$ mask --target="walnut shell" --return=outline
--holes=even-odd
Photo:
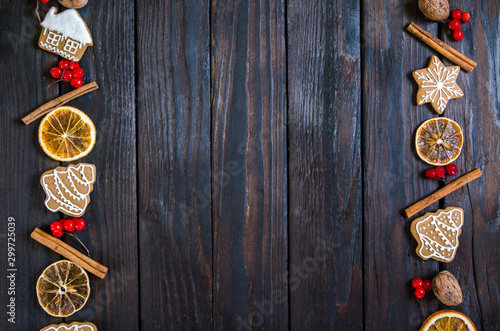
[[[58,0],[60,4],[67,8],[79,9],[80,8],[84,7],[88,2],[88,0]]]
[[[427,18],[434,21],[444,21],[449,17],[450,13],[449,5],[448,0],[418,0],[418,5],[420,9],[425,16]]]
[[[450,272],[446,271],[442,271],[433,278],[432,283],[432,288],[435,295],[442,303],[448,306],[455,306],[461,304],[463,298],[461,289],[457,280]]]

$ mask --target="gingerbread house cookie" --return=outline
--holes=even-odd
[[[79,61],[83,55],[87,47],[93,45],[93,41],[88,27],[79,14],[75,9],[68,9],[56,15],[57,10],[55,7],[51,7],[41,24],[42,30],[39,41],[39,47],[43,49],[58,55],[71,61]]]
[[[40,330],[41,331],[98,331],[96,326],[92,323],[88,322],[74,322],[70,324],[57,324],[50,325]]]

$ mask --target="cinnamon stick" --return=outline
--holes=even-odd
[[[48,113],[54,109],[63,105],[81,96],[99,88],[95,81],[85,85],[50,101],[39,107],[31,113],[21,119],[27,125],[31,123],[40,117]]]
[[[64,242],[50,235],[43,231],[37,228],[31,233],[31,237],[38,242],[82,267],[86,270],[99,277],[103,280],[107,274],[108,268],[91,259],[75,249]]]
[[[450,46],[444,42],[437,38],[427,31],[423,29],[414,23],[412,23],[408,26],[407,30],[414,35],[420,39],[429,46],[468,72],[472,72],[477,63],[472,60]]]
[[[478,178],[482,176],[482,173],[480,169],[476,169],[472,171],[459,178],[427,197],[409,207],[405,211],[407,217],[410,217],[437,201],[443,198],[461,187]]]

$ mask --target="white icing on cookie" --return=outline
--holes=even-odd
[[[44,330],[45,331],[76,331],[85,330],[89,329],[89,326],[82,326],[74,325],[70,327],[64,326],[66,325],[62,325],[57,327],[52,326]],[[91,329],[89,330],[96,330],[95,328],[91,327],[90,327]]]
[[[42,41],[40,41],[39,45],[41,46],[40,47],[52,52],[55,52],[62,57],[63,57],[71,61],[76,61],[80,60],[76,57],[62,50],[59,50],[58,48],[48,44]]]
[[[74,322],[68,325],[68,324],[51,325],[42,329],[41,331],[97,331],[97,327],[92,323],[87,322],[83,323],[78,322]]]
[[[454,254],[458,246],[458,236],[463,223],[463,211],[458,208],[447,211],[448,212],[443,211],[436,216],[436,215],[431,214],[416,223],[416,227],[417,233],[422,244],[419,250],[419,255],[426,259],[431,258],[436,258],[444,261],[449,262],[454,258]],[[426,227],[429,227],[429,223],[442,242],[436,241],[436,236],[430,236],[425,233]],[[452,217],[459,222],[450,222]]]
[[[45,202],[46,207],[53,212],[61,211],[70,215],[79,215],[83,214],[89,201],[89,195],[92,189],[92,185],[95,181],[95,169],[92,165],[86,164],[79,164],[78,166],[72,165],[68,166],[65,171],[53,170],[42,175],[41,182],[47,195]],[[56,203],[56,207],[50,207],[51,199]],[[52,189],[49,185],[49,181],[54,183]],[[75,182],[82,187],[77,189]],[[86,172],[90,174],[90,178],[87,178]],[[82,201],[85,203],[76,204]]]
[[[433,56],[429,67],[424,69],[418,70],[414,72],[414,77],[418,84],[419,84],[419,92],[417,96],[417,104],[420,105],[427,103],[431,103],[439,113],[442,113],[445,109],[449,100],[462,97],[463,96],[463,92],[457,84],[456,80],[460,71],[460,67],[456,66],[452,67],[445,67],[437,56]],[[426,89],[425,91],[420,89]]]
[[[41,24],[44,29],[43,33],[46,34],[48,29],[49,30],[55,31],[62,35],[62,38],[70,38],[81,43],[80,46],[93,44],[92,38],[85,23],[78,13],[75,9],[68,9],[56,15],[56,7],[51,7]]]

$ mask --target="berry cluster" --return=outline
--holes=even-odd
[[[86,223],[83,219],[79,219],[76,218],[72,219],[65,219],[51,223],[50,228],[54,237],[62,237],[64,232],[63,233],[64,230],[68,232],[78,231],[82,231],[85,227]]]
[[[58,67],[55,67],[50,70],[50,73],[52,77],[68,82],[75,88],[82,87],[83,83],[82,79],[84,75],[84,71],[77,62],[67,60],[63,58],[59,63]]]
[[[412,286],[415,290],[414,289],[414,294],[417,299],[422,299],[425,295],[425,293],[431,291],[432,289],[432,282],[429,280],[423,280],[419,278],[414,278],[412,281]]]
[[[457,166],[454,164],[449,164],[444,167],[440,166],[437,166],[439,167],[429,169],[425,171],[425,175],[428,179],[432,179],[436,178],[439,179],[443,179],[446,175],[451,176],[453,176],[457,174],[458,170]]]
[[[460,9],[456,9],[452,11],[451,15],[452,19],[448,24],[448,28],[452,31],[453,31],[453,38],[457,41],[458,41],[462,40],[464,36],[463,32],[460,28],[461,26],[461,22],[465,23],[470,22],[471,18],[471,16],[469,12],[462,12]]]

